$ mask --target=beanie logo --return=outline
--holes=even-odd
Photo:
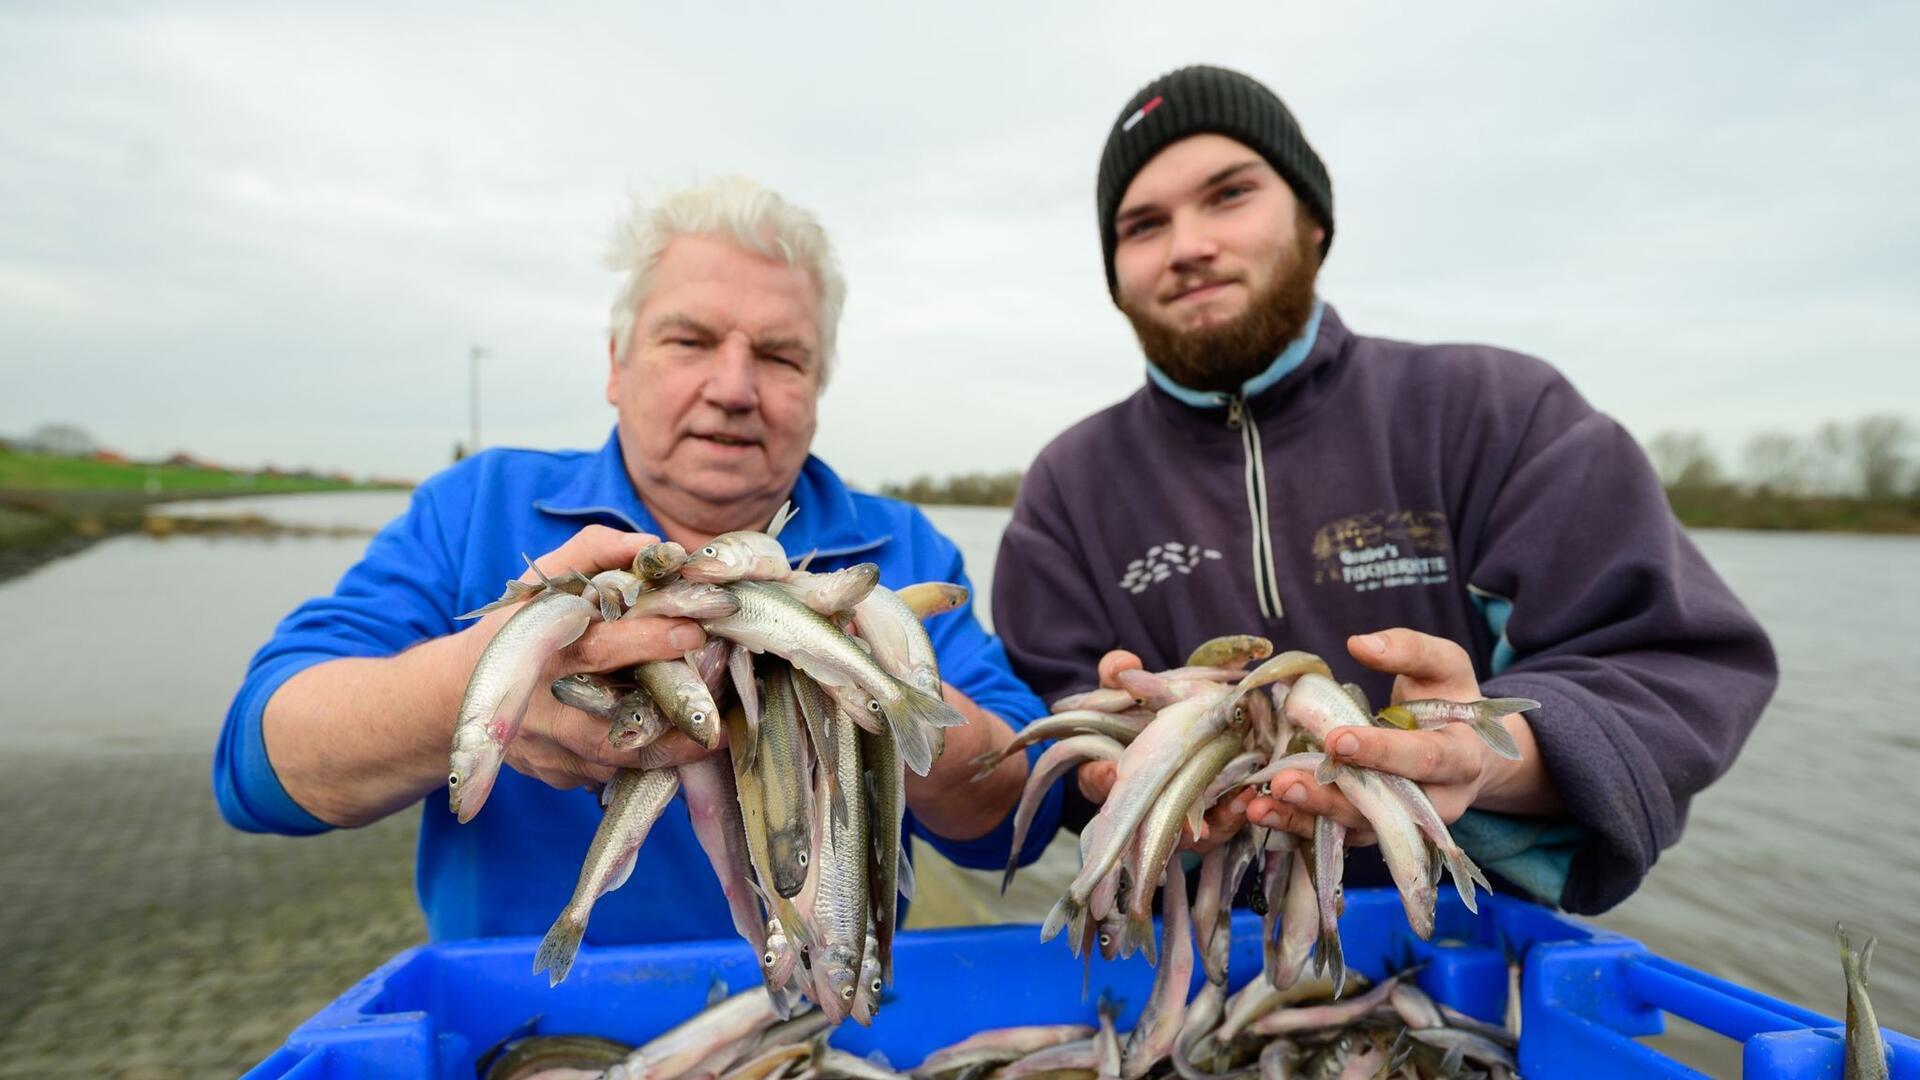
[[[1122,124],[1122,131],[1129,131],[1140,122],[1151,112],[1163,103],[1163,96],[1155,96],[1140,107]]]

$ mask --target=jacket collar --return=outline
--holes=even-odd
[[[780,534],[781,544],[795,561],[812,553],[817,559],[853,555],[877,549],[892,539],[891,533],[874,533],[862,524],[852,492],[825,462],[809,453],[789,495],[798,513]],[[625,464],[616,426],[603,447],[554,492],[531,503],[535,510],[558,517],[588,519],[609,518],[636,532],[659,533],[659,527],[636,492]]]
[[[1290,342],[1268,368],[1243,384],[1239,392],[1243,400],[1250,400],[1298,368],[1308,357],[1317,338],[1324,308],[1323,302],[1316,298],[1309,318],[1300,336]],[[1223,392],[1201,391],[1188,388],[1176,382],[1149,359],[1146,363],[1148,378],[1164,392],[1187,405],[1198,408],[1223,408],[1231,395]]]

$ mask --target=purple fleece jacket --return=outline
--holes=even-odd
[[[1486,696],[1532,697],[1543,705],[1527,715],[1567,818],[1543,822],[1472,811],[1454,827],[1463,844],[1508,887],[1581,914],[1604,911],[1633,893],[1661,851],[1679,839],[1690,799],[1729,767],[1777,684],[1776,660],[1765,633],[1687,539],[1638,444],[1543,361],[1487,346],[1411,344],[1351,334],[1326,305],[1277,367],[1285,376],[1250,395],[1199,395],[1156,379],[1053,440],[1029,470],[998,556],[991,610],[1016,671],[1047,701],[1095,685],[1098,658],[1114,647],[1138,652],[1149,670],[1178,666],[1197,643],[1219,634],[1254,633],[1318,654],[1384,704],[1391,680],[1361,667],[1345,652],[1346,636],[1399,625],[1454,640],[1469,650]],[[1354,884],[1387,882],[1376,852],[1354,851],[1348,872]],[[1070,783],[1069,827],[1092,812]]]

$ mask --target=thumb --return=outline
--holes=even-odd
[[[1378,672],[1406,676],[1425,682],[1437,682],[1457,677],[1463,669],[1471,673],[1471,661],[1462,647],[1452,641],[1404,628],[1393,628],[1348,638],[1348,651],[1360,663]]]

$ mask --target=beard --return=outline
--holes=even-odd
[[[1122,306],[1148,359],[1179,385],[1198,391],[1231,393],[1272,365],[1281,352],[1303,332],[1312,312],[1320,254],[1309,229],[1302,227],[1293,257],[1282,266],[1268,287],[1251,298],[1246,311],[1226,323],[1189,330],[1178,330],[1143,312]],[[1221,279],[1204,273],[1182,281],[1181,289]]]

